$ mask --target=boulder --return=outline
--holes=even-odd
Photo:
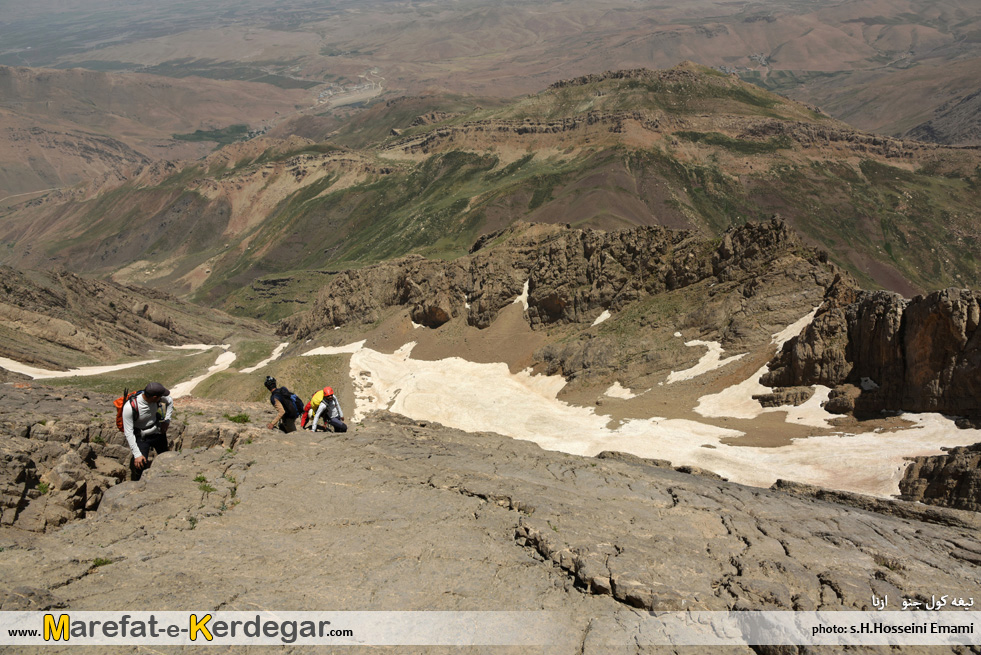
[[[900,484],[901,497],[905,500],[915,501],[927,504],[981,512],[981,443],[970,446],[952,448],[945,455],[914,457]]]
[[[765,407],[799,406],[804,403],[812,397],[815,390],[811,387],[789,387],[776,390],[772,393],[755,395],[751,397]]]

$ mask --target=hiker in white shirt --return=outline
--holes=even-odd
[[[347,432],[347,427],[343,420],[343,414],[332,388],[328,386],[314,396],[310,403],[311,409],[316,406],[316,413],[313,419],[310,430],[316,431],[319,419],[323,416],[325,430],[330,426],[336,432]]]
[[[122,409],[123,431],[134,458],[133,463],[133,478],[139,479],[143,471],[149,464],[147,460],[151,447],[159,454],[168,450],[167,435],[173,410],[173,401],[165,387],[157,382],[148,383],[144,390],[125,402]]]

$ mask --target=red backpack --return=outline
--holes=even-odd
[[[116,408],[116,424],[119,431],[124,431],[123,418],[122,414],[125,403],[130,402],[134,418],[134,422],[138,414],[138,409],[136,403],[136,398],[143,390],[129,394],[128,389],[124,389],[124,392],[122,396],[114,400],[114,405]]]

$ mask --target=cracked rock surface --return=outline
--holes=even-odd
[[[649,610],[873,610],[872,596],[929,601],[932,595],[978,596],[981,547],[975,514],[945,510],[946,514],[920,512],[914,504],[901,516],[820,499],[817,495],[747,487],[634,458],[587,458],[542,450],[534,444],[487,433],[471,434],[380,412],[341,435],[303,432],[284,434],[258,428],[265,406],[242,404],[253,422],[239,428],[233,448],[220,443],[159,455],[140,481],[119,483],[105,490],[100,505],[80,519],[41,533],[0,525],[0,602],[4,609],[138,610],[552,610],[571,640],[554,652],[694,652],[687,648],[639,646],[617,629]],[[814,649],[771,650],[757,646],[757,652],[818,652]],[[873,648],[853,648],[847,652],[881,652]],[[750,653],[749,647],[717,651]]]

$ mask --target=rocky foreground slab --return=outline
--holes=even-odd
[[[471,434],[380,412],[343,435],[260,430],[269,409],[257,404],[232,405],[190,400],[183,403],[175,435],[183,450],[158,456],[141,480],[107,485],[98,501],[80,517],[41,532],[20,528],[5,508],[0,533],[0,609],[150,610],[554,610],[573,639],[569,652],[604,652],[612,636],[598,626],[631,619],[644,610],[874,610],[873,598],[930,600],[934,596],[981,597],[981,542],[976,514],[900,503],[872,502],[860,509],[861,499],[818,492],[788,485],[786,491],[744,487],[704,474],[676,470],[660,462],[613,454],[588,458],[541,450],[537,445],[487,433]],[[93,416],[92,431],[65,441],[49,438],[71,422],[39,418],[40,399],[77,412],[98,398],[59,397],[51,390],[3,388],[4,430],[24,425],[27,435],[4,435],[4,467],[10,469],[10,444],[44,434],[43,447],[107,468],[105,451],[85,459],[78,450],[113,447],[87,441],[106,426]],[[249,423],[233,423],[222,415],[249,415]],[[799,652],[775,647],[756,647],[756,652]],[[52,486],[44,496],[68,493]],[[38,478],[53,480],[46,469]]]

